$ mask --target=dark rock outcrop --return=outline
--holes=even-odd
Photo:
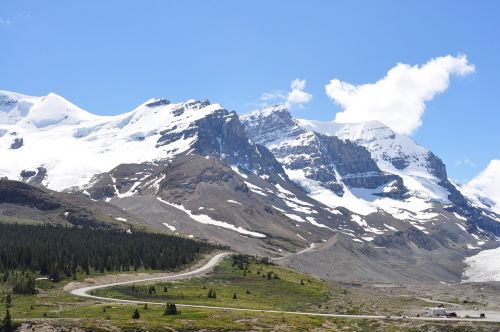
[[[343,195],[343,185],[354,188],[375,189],[392,182],[393,191],[379,194],[399,198],[406,192],[402,180],[399,176],[386,174],[380,170],[367,149],[348,140],[344,141],[334,136],[329,136],[310,131],[301,126],[291,115],[284,106],[276,106],[269,109],[243,116],[242,120],[249,137],[256,143],[266,145],[281,163],[287,168],[293,170],[304,170],[305,176],[309,179],[320,182],[322,186],[333,191],[339,196]]]
[[[15,138],[10,147],[10,149],[18,149],[22,147],[24,143],[24,142],[23,138]]]

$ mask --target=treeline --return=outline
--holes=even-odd
[[[7,270],[3,274],[1,278],[1,283],[6,283],[12,285],[12,292],[15,294],[21,294],[32,295],[36,293],[35,282],[35,276],[33,272],[24,270],[22,271],[14,271],[12,272]]]
[[[172,270],[194,261],[199,254],[211,251],[216,247],[204,242],[172,236],[142,232],[127,233],[113,230],[97,230],[82,228],[69,228],[60,226],[5,224],[0,224],[0,272],[4,275],[12,271],[28,271],[49,277],[52,281],[58,281],[66,277],[76,276],[78,272],[89,274],[93,271],[103,273],[107,271],[124,271],[137,270],[141,268],[157,270]]]
[[[233,254],[232,257],[232,267],[236,267],[241,270],[247,270],[249,265],[252,263],[267,265],[274,265],[272,262],[268,257],[264,257],[252,256],[244,254]]]

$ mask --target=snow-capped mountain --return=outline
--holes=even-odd
[[[440,210],[452,212],[460,224],[466,219],[471,230],[481,223],[483,229],[487,229],[496,233],[496,226],[491,221],[474,208],[473,202],[469,202],[448,179],[444,163],[435,155],[406,136],[398,134],[385,125],[377,121],[355,124],[345,124],[294,119],[284,106],[276,105],[241,116],[251,139],[266,146],[283,166],[288,176],[308,192],[311,197],[333,208],[342,206],[362,217],[379,212],[384,212],[397,219],[404,221],[425,232],[443,218],[449,217]]]
[[[294,119],[284,106],[274,106],[245,115],[241,117],[252,140],[268,147],[283,165],[289,177],[301,185],[316,199],[332,207],[342,206],[358,214],[366,216],[381,209],[399,219],[423,222],[437,217],[436,213],[430,211],[433,200],[443,204],[449,204],[447,190],[437,184],[446,178],[446,171],[441,161],[430,152],[414,143],[408,138],[395,133],[387,127],[377,122],[349,125]],[[327,149],[333,141],[335,145],[332,149]]]
[[[233,155],[231,145],[240,141],[224,140],[224,136],[229,127],[238,125],[237,115],[224,110],[219,104],[211,104],[207,101],[188,100],[182,103],[172,104],[163,99],[153,99],[145,102],[132,111],[118,116],[98,116],[90,114],[59,96],[52,94],[42,97],[33,97],[7,92],[0,92],[0,149],[4,157],[0,163],[0,174],[11,179],[18,179],[32,182],[35,178],[48,188],[56,190],[87,184],[95,174],[106,172],[123,163],[140,163],[168,159],[196,148],[204,153],[220,154],[222,159],[232,164],[242,164],[248,167],[254,167],[257,159],[262,158],[257,150],[249,145],[243,155]],[[204,137],[212,131],[216,131],[217,140],[213,141]],[[210,128],[216,121],[219,128]],[[218,119],[210,122],[208,118]]]
[[[485,169],[477,176],[466,184],[461,186],[461,191],[476,204],[482,208],[490,210],[500,215],[500,160],[492,160]]]
[[[325,277],[340,277],[345,274],[361,279],[408,280],[416,278],[458,280],[463,270],[462,260],[472,250],[500,234],[498,216],[482,196],[465,194],[465,189],[448,182],[445,165],[431,152],[380,123],[342,124],[294,119],[284,106],[271,107],[242,116],[207,101],[190,100],[174,104],[165,99],[150,99],[131,111],[115,116],[96,116],[54,94],[36,98],[2,90],[0,99],[0,176],[76,195],[84,194],[94,201],[104,201],[122,209],[141,223],[161,231],[218,242],[246,252],[278,257],[307,271],[318,273]],[[414,256],[427,267],[424,271],[413,265]],[[437,252],[441,258],[437,265],[433,260]],[[466,190],[479,190],[471,184]]]
[[[297,120],[301,125],[308,129],[328,135],[336,136],[344,140],[348,140],[364,147],[368,150],[379,168],[384,171],[402,178],[405,186],[413,196],[424,199],[437,201],[443,203],[449,203],[448,198],[449,192],[439,184],[447,180],[446,168],[442,161],[430,151],[417,144],[406,136],[398,134],[385,125],[377,121],[355,124],[340,124],[332,122],[323,122],[304,120]]]
[[[312,209],[317,203],[312,200],[289,180],[281,165],[266,148],[250,141],[236,113],[227,111],[220,105],[202,101],[190,100],[180,103],[171,103],[164,99],[148,100],[130,112],[112,117],[96,116],[86,112],[59,96],[51,94],[45,97],[33,97],[7,92],[2,92],[2,122],[0,126],[0,150],[5,157],[0,160],[0,176],[58,190],[84,193],[93,199],[107,201],[142,214],[151,214],[155,226],[182,234],[219,241],[225,244],[234,244],[243,235],[247,237],[247,246],[261,248],[274,242],[275,247],[268,250],[293,250],[321,240],[325,233],[333,232],[333,228],[322,223],[336,223],[335,227],[353,225],[346,216],[342,218],[322,208]],[[255,245],[250,242],[264,238],[266,243]],[[164,215],[175,215],[174,221]]]

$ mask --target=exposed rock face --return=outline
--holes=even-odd
[[[472,203],[448,180],[444,163],[433,153],[378,122],[355,124],[322,123],[296,119],[281,105],[240,117],[217,104],[199,100],[171,103],[165,99],[150,99],[130,112],[112,117],[99,117],[86,112],[58,96],[33,97],[0,92],[0,150],[4,158],[0,158],[0,177],[16,178],[40,188],[13,191],[0,197],[0,217],[52,222],[85,227],[106,227],[110,221],[131,221],[157,230],[216,242],[244,252],[266,256],[281,256],[282,261],[327,278],[356,278],[360,280],[459,280],[463,267],[462,260],[471,249],[493,239],[493,234],[500,234],[500,217]],[[43,186],[58,190],[66,189],[71,193],[47,191]]]
[[[201,154],[208,154],[216,156],[229,165],[238,165],[249,170],[255,171],[259,174],[277,173],[286,176],[281,165],[269,151],[263,146],[256,145],[250,142],[244,127],[241,123],[238,116],[235,112],[229,112],[225,110],[221,110],[199,120],[193,125],[197,127],[197,140],[193,147]]]
[[[152,108],[156,107],[170,104],[170,101],[165,99],[159,99],[157,100],[146,104],[146,106]]]
[[[308,130],[292,117],[286,108],[282,106],[275,106],[240,117],[250,138],[257,143],[265,145],[288,170],[302,170],[306,178],[320,182],[322,186],[333,191],[340,196],[344,193],[343,185],[354,188],[360,188],[375,189],[394,181],[393,187],[397,189],[390,194],[394,196],[401,196],[405,192],[401,180],[398,176],[385,174],[380,170],[367,149],[348,140],[344,141],[334,136],[328,136]],[[379,193],[384,196],[389,193]]]
[[[442,181],[448,181],[447,173],[446,171],[446,167],[442,160],[433,153],[429,151],[427,155],[427,160],[429,167],[429,169],[430,173]]]
[[[23,145],[23,138],[15,138],[10,147],[12,149],[18,149],[22,147]]]
[[[22,181],[35,186],[42,186],[43,182],[47,175],[47,171],[45,167],[40,166],[35,170],[24,170],[20,173],[21,179]]]

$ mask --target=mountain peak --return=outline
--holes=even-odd
[[[54,93],[49,93],[45,96],[39,97],[29,96],[17,93],[5,91],[0,91],[0,123],[5,124],[16,124],[29,127],[42,128],[57,124],[77,124],[83,121],[94,119],[98,117],[82,109],[60,96]]]
[[[0,105],[2,100],[6,100],[17,101],[21,99],[33,98],[37,98],[39,97],[34,97],[18,93],[10,91],[2,90],[0,90]]]
[[[241,118],[247,120],[260,118],[264,118],[272,116],[284,117],[288,118],[292,118],[292,117],[288,109],[285,105],[281,104],[278,104],[270,106],[260,109],[256,110],[246,114],[242,115]]]

